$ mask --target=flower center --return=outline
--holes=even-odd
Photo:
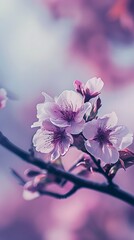
[[[62,130],[62,131],[58,129],[58,131],[54,132],[53,143],[55,144],[63,141],[65,137],[65,130]]]
[[[98,141],[101,147],[105,144],[110,144],[111,146],[111,142],[109,140],[109,135],[111,131],[112,130],[104,130],[100,128],[99,128],[97,132],[97,134],[94,139],[96,141]]]
[[[75,116],[76,116],[76,112],[65,110],[67,111],[61,111],[62,117],[63,119],[69,122],[72,122],[70,121],[74,120]]]

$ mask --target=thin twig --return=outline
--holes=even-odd
[[[12,174],[17,180],[19,184],[19,185],[24,186],[26,182],[18,173],[18,172],[11,168],[11,172]]]
[[[67,198],[71,196],[79,189],[81,188],[77,186],[73,186],[73,188],[71,190],[64,194],[60,194],[55,192],[47,191],[40,191],[38,192],[42,195],[46,195],[59,199],[63,199]]]

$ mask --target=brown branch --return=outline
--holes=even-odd
[[[53,174],[64,179],[73,183],[80,188],[85,188],[94,190],[110,195],[119,199],[133,206],[134,206],[134,196],[124,191],[118,187],[108,184],[102,184],[90,181],[65,171],[54,166],[50,163],[43,162],[42,160],[31,156],[30,154],[19,148],[8,140],[1,132],[0,134],[0,145],[7,149],[13,153],[18,156],[26,162],[35,166],[39,167],[40,169],[44,169]]]

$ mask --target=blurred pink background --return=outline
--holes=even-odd
[[[19,146],[27,150],[29,149],[32,136],[35,130],[30,128],[31,124],[36,120],[36,104],[44,100],[40,93],[43,91],[53,95],[57,95],[65,89],[73,89],[73,81],[77,79],[85,82],[91,77],[95,76],[100,77],[104,80],[105,84],[102,94],[102,100],[103,106],[100,112],[100,116],[115,110],[119,118],[119,123],[127,125],[130,131],[134,132],[134,45],[134,0],[124,0],[28,0],[0,0],[0,87],[4,87],[8,90],[9,99],[7,107],[0,112],[1,131],[11,140]],[[1,153],[0,176],[0,240],[87,240],[134,240],[134,209],[128,205],[114,198],[93,191],[81,190],[69,199],[63,200],[55,200],[49,197],[43,197],[30,202],[23,200],[22,195],[22,188],[17,183],[9,171],[11,167],[15,169],[23,175],[24,170],[29,166],[24,163],[18,158],[1,147],[0,148]],[[123,188],[134,194],[133,181],[133,176],[134,168],[132,167],[126,171],[120,170],[115,179],[118,184]],[[63,161],[67,168],[73,164],[79,154],[78,152],[70,151]],[[96,175],[92,175],[93,180],[99,179]],[[134,151],[134,146],[129,147]]]

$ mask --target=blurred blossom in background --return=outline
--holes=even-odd
[[[119,124],[126,124],[130,130],[134,132],[134,111],[133,107],[134,95],[134,0],[128,0],[50,0],[0,0],[0,88],[6,88],[8,100],[6,108],[1,109],[0,116],[1,131],[15,143],[26,150],[30,147],[32,137],[35,130],[30,127],[33,122],[36,121],[36,104],[43,101],[42,90],[52,95],[59,95],[61,91],[73,88],[73,81],[77,79],[86,82],[89,78],[94,76],[101,77],[105,83],[102,95],[102,100],[103,106],[100,112],[100,116],[110,112],[115,111],[119,118]],[[114,198],[96,192],[85,190],[81,190],[69,199],[65,200],[55,200],[49,197],[45,197],[29,202],[24,201],[22,197],[22,190],[10,173],[10,168],[14,168],[23,175],[24,170],[30,166],[22,162],[15,156],[0,147],[1,154],[0,175],[0,240],[73,240],[134,240],[134,210],[129,206]],[[121,169],[115,179],[122,188],[134,193],[133,186],[133,167],[125,171]],[[63,163],[67,169],[76,161],[81,152],[71,149],[69,153],[63,158]],[[101,178],[95,175],[90,176],[94,180],[98,180]],[[131,150],[134,150],[134,146],[131,146]]]

